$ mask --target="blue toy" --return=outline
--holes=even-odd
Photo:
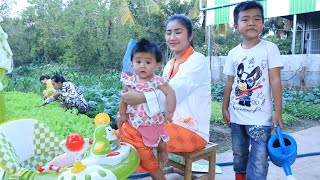
[[[280,126],[279,125],[276,129],[276,134],[271,137],[268,142],[268,147],[267,147],[269,152],[270,158],[273,163],[274,164],[279,167],[283,167],[284,170],[288,180],[294,180],[296,179],[292,174],[291,168],[290,167],[295,161],[297,157],[297,146],[296,142],[293,137],[287,134],[283,134],[280,128]]]
[[[123,63],[123,67],[122,72],[128,73],[135,74],[134,70],[131,64],[131,52],[134,47],[137,43],[137,40],[133,39],[130,39],[130,40],[127,46],[127,49],[124,56],[122,61]]]

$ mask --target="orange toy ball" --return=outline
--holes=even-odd
[[[84,141],[83,137],[79,134],[71,134],[67,137],[66,144],[67,149],[73,152],[75,152],[80,151],[83,147],[85,142]]]
[[[98,126],[102,124],[107,124],[107,126],[110,122],[110,116],[106,113],[100,113],[96,115],[94,119],[94,122],[96,126]]]

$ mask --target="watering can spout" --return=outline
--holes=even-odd
[[[286,176],[292,175],[292,173],[289,162],[287,161],[285,161],[285,163],[284,161],[282,165],[285,172]]]

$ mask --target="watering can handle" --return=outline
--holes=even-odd
[[[281,149],[283,149],[285,146],[283,135],[281,129],[279,125],[278,125],[276,129],[276,132],[278,136]]]

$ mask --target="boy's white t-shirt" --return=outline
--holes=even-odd
[[[226,60],[223,72],[227,75],[234,76],[234,82],[232,86],[232,90],[230,96],[229,113],[230,111],[230,122],[243,125],[260,125],[271,126],[273,123],[272,119],[273,109],[273,105],[271,92],[271,88],[269,80],[269,69],[280,67],[281,69],[283,65],[278,47],[274,43],[263,40],[261,40],[257,45],[249,49],[243,49],[240,44],[230,51]]]

